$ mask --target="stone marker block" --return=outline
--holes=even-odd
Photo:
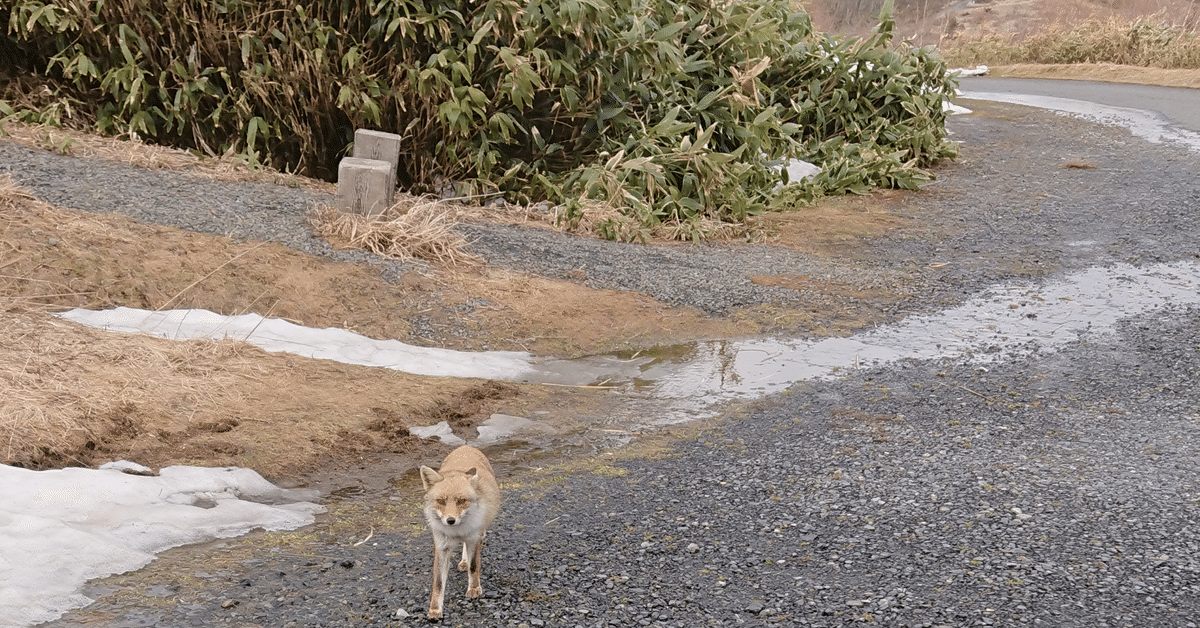
[[[372,216],[380,214],[392,204],[394,167],[384,161],[345,156],[339,163],[338,180],[338,208],[345,212],[352,212]]]
[[[391,133],[362,129],[357,129],[355,132],[352,156],[358,158],[384,161],[391,165],[389,200],[396,187],[396,172],[398,168],[401,146],[401,136]]]

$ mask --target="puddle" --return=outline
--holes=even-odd
[[[960,91],[958,98],[1009,103],[1047,109],[1103,124],[1127,128],[1135,135],[1154,143],[1169,142],[1182,144],[1193,151],[1200,152],[1200,133],[1178,128],[1162,116],[1154,112],[1131,108],[1104,105],[1087,101],[1056,97],[1024,94],[974,91]]]
[[[1172,304],[1200,304],[1200,264],[1183,262],[1143,267],[1125,265],[1089,269],[1050,283],[992,287],[964,305],[934,315],[910,317],[901,323],[842,338],[831,338],[810,342],[763,339],[704,343],[688,347],[687,351],[641,364],[639,376],[628,384],[640,394],[659,401],[660,414],[645,423],[663,425],[703,415],[706,408],[728,400],[746,400],[782,390],[801,380],[836,376],[855,369],[883,365],[904,359],[952,358],[983,364],[1035,351],[1050,351],[1085,334],[1110,333],[1118,321]]]
[[[847,337],[807,341],[760,339],[656,347],[630,355],[603,355],[571,360],[540,358],[521,352],[465,352],[415,347],[391,340],[374,340],[338,329],[314,329],[252,315],[228,317],[197,310],[153,312],[123,308],[98,312],[75,309],[60,316],[94,326],[178,338],[231,336],[267,349],[431,375],[492,378],[514,382],[607,387],[625,409],[593,427],[619,433],[713,416],[719,403],[751,399],[783,390],[799,381],[839,375],[849,370],[882,365],[908,358],[960,358],[969,362],[988,363],[1016,353],[1051,350],[1078,337],[1081,332],[1105,333],[1119,320],[1169,305],[1200,302],[1200,266],[1189,261],[1140,267],[1123,264],[1078,272],[1057,281],[992,287],[963,305],[934,315],[911,317],[900,323]],[[528,419],[498,415],[480,428],[479,442],[498,443],[515,436],[523,439],[552,436]],[[417,430],[423,437],[454,437],[447,426],[434,425]]]

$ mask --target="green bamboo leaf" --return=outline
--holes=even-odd
[[[474,46],[481,45],[482,41],[495,26],[496,25],[495,20],[488,20],[476,31],[470,43]]]
[[[265,128],[265,123],[262,118],[258,116],[251,118],[247,126],[246,144],[248,150],[254,150],[259,132]]]
[[[763,124],[768,120],[776,116],[777,112],[774,106],[772,106],[759,113],[754,119],[752,123],[755,127]]]
[[[689,25],[685,22],[672,22],[657,30],[651,39],[655,41],[662,42],[668,41],[672,39]]]

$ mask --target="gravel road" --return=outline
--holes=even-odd
[[[784,394],[761,400],[701,436],[672,443],[665,455],[617,463],[600,473],[570,473],[549,482],[510,468],[504,506],[484,549],[484,598],[464,601],[465,578],[457,573],[447,590],[447,626],[1095,626],[1180,627],[1200,624],[1200,454],[1200,309],[1174,307],[1122,324],[1114,335],[1082,333],[1074,345],[980,367],[953,361],[910,361],[832,381],[801,383]],[[843,261],[831,269],[870,283],[918,273],[908,311],[953,304],[991,284],[1118,261],[1141,263],[1200,258],[1200,157],[1170,146],[1145,143],[1117,130],[1012,105],[980,105],[983,115],[955,118],[949,125],[964,147],[960,161],[898,211],[921,214],[931,237],[879,240],[867,259]],[[416,518],[376,532],[367,544],[312,542],[305,555],[270,553],[210,571],[199,553],[186,586],[156,586],[145,578],[107,584],[109,596],[51,626],[304,626],[423,625],[429,585],[429,539],[409,531]],[[492,263],[563,278],[582,262],[595,285],[645,290],[666,301],[690,303],[717,313],[740,302],[784,298],[744,286],[745,269],[815,263],[768,247],[625,247],[503,227],[471,226],[474,248]],[[268,237],[323,254],[319,244],[293,226],[309,200],[296,190],[275,190],[288,203],[265,200],[273,189],[222,183],[194,195],[207,206],[240,197],[240,210],[171,212],[172,194],[144,207],[64,190],[69,173],[45,175],[29,163],[46,157],[0,143],[0,166],[38,194],[79,209],[126,211],[142,219],[242,237]],[[399,482],[410,498],[420,492],[414,478]],[[677,264],[676,283],[657,277]]]

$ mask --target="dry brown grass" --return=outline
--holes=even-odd
[[[53,208],[35,199],[31,194],[15,185],[9,176],[0,176],[0,311],[14,312],[19,311],[46,311],[46,299],[87,298],[88,294],[74,291],[69,285],[52,280],[31,277],[21,271],[30,254],[26,251],[22,238],[10,232],[19,230],[14,228],[20,214],[27,208],[34,208],[38,211],[54,212]]]
[[[1151,19],[1185,33],[1196,33],[1200,26],[1200,5],[1190,0],[989,0],[985,2],[962,3],[953,8],[952,0],[897,0],[896,5],[896,36],[919,45],[934,45],[946,51],[960,46],[964,42],[980,40],[998,40],[1008,44],[1045,32],[1060,38],[1081,25],[1091,22],[1127,25]],[[858,0],[804,0],[800,3],[807,9],[819,30],[835,34],[860,37],[867,35],[877,23],[879,3],[864,3]],[[986,59],[976,62],[994,65],[1006,62]],[[973,62],[956,59],[956,65],[973,65]]]
[[[324,206],[314,209],[310,216],[310,223],[316,233],[328,239],[335,247],[363,249],[388,258],[403,260],[417,259],[449,268],[480,264],[480,259],[465,250],[467,243],[464,237],[454,229],[455,217],[465,211],[459,204],[430,197],[402,195],[400,199],[381,214],[373,216],[341,211],[335,207]]]
[[[241,354],[247,347],[255,358],[261,352],[232,341],[198,341],[176,342],[89,329],[45,315],[0,313],[0,337],[4,338],[5,351],[0,352],[0,379],[6,391],[0,404],[0,452],[5,463],[34,467],[65,464],[88,464],[79,456],[101,448],[111,438],[133,436],[152,421],[154,434],[165,437],[182,434],[208,423],[215,423],[229,406],[240,402],[240,382],[263,377],[264,365]]]
[[[989,75],[1000,77],[1081,80],[1166,86],[1200,89],[1200,68],[1190,69],[1169,69],[1137,67],[1109,64],[1017,64],[1013,65],[989,65]]]
[[[1006,33],[987,30],[963,35],[943,45],[943,54],[952,65],[967,67],[982,63],[990,65],[1026,63],[1039,64],[1108,64],[1169,69],[1200,69],[1200,39],[1195,24],[1175,20],[1170,16],[1159,14],[1130,20],[1120,17],[1094,18],[1078,23],[1054,22],[1028,32]]]

